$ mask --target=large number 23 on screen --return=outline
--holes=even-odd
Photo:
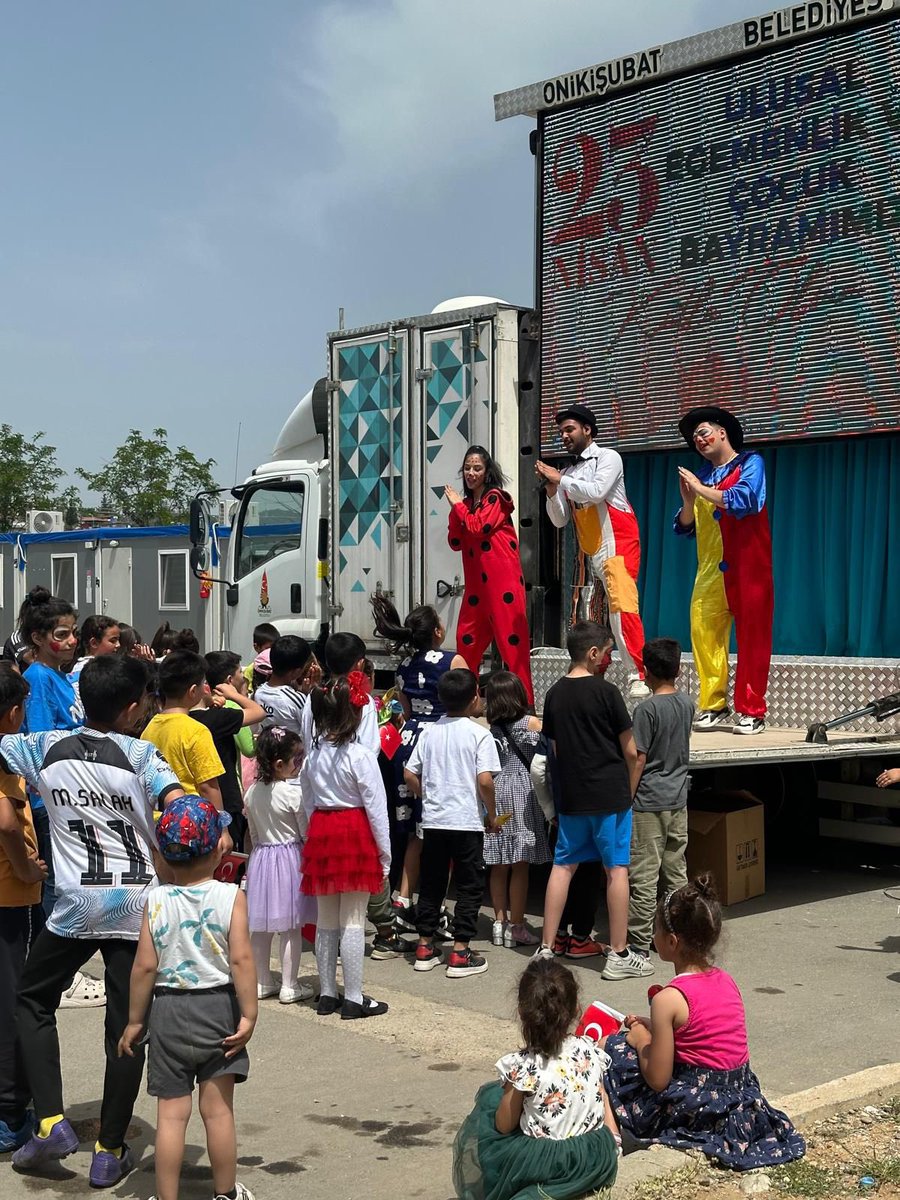
[[[554,156],[552,175],[557,192],[574,195],[572,207],[567,219],[553,235],[553,244],[600,238],[608,232],[619,235],[640,230],[648,223],[656,210],[659,200],[659,182],[653,169],[635,158],[622,165],[612,181],[612,198],[604,205],[590,211],[586,210],[601,181],[603,169],[603,151],[598,140],[584,132],[562,142]],[[641,120],[609,128],[609,148],[611,157],[630,147],[637,141],[649,142],[656,130],[658,117],[654,115]],[[629,179],[637,186],[637,202],[633,220],[626,228],[623,224],[626,203],[618,191]]]
[[[87,849],[88,868],[81,876],[81,886],[111,887],[114,883],[113,873],[108,870],[105,852],[98,837],[97,827],[80,820],[69,820],[68,826]],[[138,842],[135,829],[124,821],[114,820],[109,822],[107,827],[121,842],[129,863],[128,870],[122,873],[120,886],[138,886],[149,884],[154,877]]]

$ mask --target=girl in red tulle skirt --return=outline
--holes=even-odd
[[[362,672],[354,671],[312,691],[309,699],[315,729],[300,776],[305,810],[309,818],[309,830],[302,854],[302,892],[318,897],[318,914],[315,949],[320,981],[319,1015],[340,1012],[342,1019],[357,1019],[386,1013],[388,1006],[362,994],[362,982],[365,942],[365,914],[370,894],[379,892],[390,869],[390,843],[386,796],[375,752],[356,741],[361,715],[368,701],[368,682]],[[343,1003],[339,997],[336,980],[337,953],[341,956],[344,985]]]

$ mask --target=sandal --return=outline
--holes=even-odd
[[[101,1007],[106,1004],[106,996],[104,982],[77,971],[71,984],[62,994],[59,1008],[88,1008]]]

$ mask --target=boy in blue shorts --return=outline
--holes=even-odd
[[[604,979],[615,980],[652,974],[653,966],[627,946],[629,893],[628,876],[632,822],[631,805],[637,770],[637,754],[629,716],[619,690],[598,674],[613,643],[609,630],[595,622],[583,621],[573,625],[566,642],[571,662],[569,673],[550,688],[546,696],[543,717],[543,732],[553,743],[559,776],[559,830],[553,866],[546,890],[542,943],[535,957],[550,957],[572,878],[581,863],[601,861],[605,871],[611,949],[601,974]]]

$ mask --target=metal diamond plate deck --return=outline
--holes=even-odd
[[[772,729],[805,729],[814,722],[831,720],[847,712],[864,707],[875,699],[900,690],[900,659],[853,659],[791,656],[775,656],[772,661],[769,684],[767,725]],[[540,648],[533,651],[532,668],[536,708],[540,713],[547,689],[568,670],[568,654],[557,648]],[[893,718],[879,724],[874,719],[863,719],[844,726],[841,732],[892,733],[900,732],[900,720]],[[684,655],[679,686],[697,700],[698,680],[691,655]],[[627,679],[623,664],[615,658],[607,677],[620,688],[630,709],[636,703],[627,696]],[[735,659],[733,655],[730,660],[733,677]]]

